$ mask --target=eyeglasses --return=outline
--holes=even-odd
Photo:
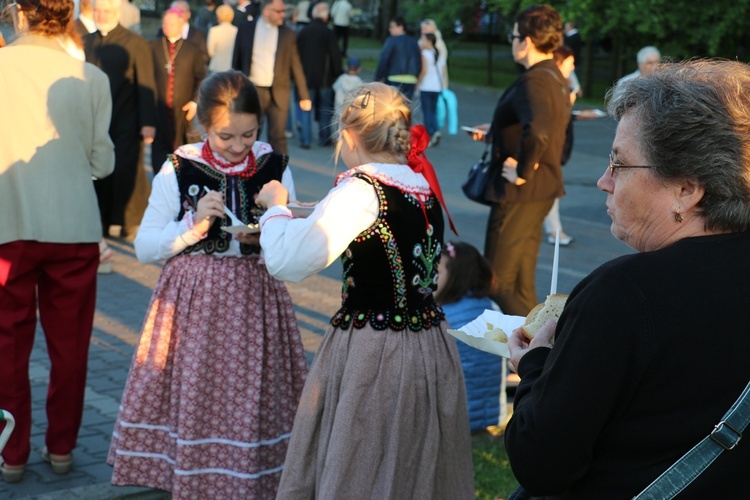
[[[508,43],[512,44],[514,39],[518,39],[519,41],[523,40],[526,36],[513,34],[514,33],[510,31],[507,33],[507,37]]]
[[[635,168],[650,169],[653,167],[649,166],[629,165],[617,164],[614,160],[614,156],[613,152],[609,152],[609,165],[608,165],[610,172],[611,176],[614,177],[616,170],[621,169]]]

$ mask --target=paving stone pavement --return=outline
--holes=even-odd
[[[111,436],[127,374],[147,305],[161,269],[161,265],[144,265],[137,262],[131,242],[117,239],[108,241],[115,254],[114,273],[107,275],[99,275],[96,312],[89,356],[87,385],[83,418],[77,446],[74,452],[74,469],[66,476],[56,476],[41,458],[47,419],[44,409],[49,375],[49,363],[43,331],[38,327],[29,370],[32,387],[32,454],[23,481],[16,484],[0,483],[0,498],[45,500],[58,499],[149,499],[170,498],[168,493],[146,488],[114,486],[110,484],[112,470],[106,461]],[[288,287],[294,303],[306,352],[310,361],[319,344],[330,317],[337,308],[339,301],[339,282],[318,274],[299,284],[290,283]]]

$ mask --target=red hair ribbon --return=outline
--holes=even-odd
[[[443,208],[448,218],[451,230],[458,236],[457,232],[447,207],[433,166],[424,154],[430,139],[429,135],[423,125],[417,125],[410,128],[410,135],[411,149],[407,156],[407,165],[416,173],[421,173],[427,181],[432,191],[435,195]],[[423,211],[425,206],[422,204]]]

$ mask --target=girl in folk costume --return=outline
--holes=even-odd
[[[298,281],[325,268],[341,255],[344,269],[342,307],[331,320],[331,326],[318,351],[305,387],[295,422],[277,498],[396,498],[465,499],[474,498],[470,443],[464,383],[455,342],[447,333],[442,310],[433,299],[443,241],[442,195],[432,166],[423,154],[429,138],[422,125],[410,130],[411,115],[408,102],[394,87],[372,82],[349,93],[340,111],[338,153],[350,170],[338,176],[335,186],[306,219],[293,219],[285,204],[289,194],[281,183],[274,181],[263,187],[255,202],[269,209],[261,218],[261,246],[268,271],[278,279]]]
[[[172,492],[174,498],[274,498],[278,484],[292,424],[307,368],[291,300],[283,283],[272,278],[259,260],[258,234],[233,235],[220,229],[233,223],[224,213],[225,206],[245,223],[255,223],[254,196],[269,180],[279,181],[294,197],[294,187],[286,156],[275,154],[267,143],[256,141],[260,108],[257,90],[240,72],[223,72],[209,77],[200,87],[197,116],[207,132],[207,142],[179,147],[154,179],[151,199],[134,244],[140,262],[167,260],[152,297],[139,344],[132,363],[107,462],[114,465],[113,484],[138,484]]]

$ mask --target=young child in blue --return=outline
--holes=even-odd
[[[439,268],[438,289],[435,295],[436,300],[441,306],[452,329],[458,329],[477,318],[487,309],[498,309],[497,305],[489,298],[493,284],[493,275],[489,263],[474,246],[463,242],[446,242]],[[458,340],[457,343],[465,380],[471,431],[479,431],[491,426],[504,424],[507,417],[506,402],[506,364],[502,357],[481,351]]]

